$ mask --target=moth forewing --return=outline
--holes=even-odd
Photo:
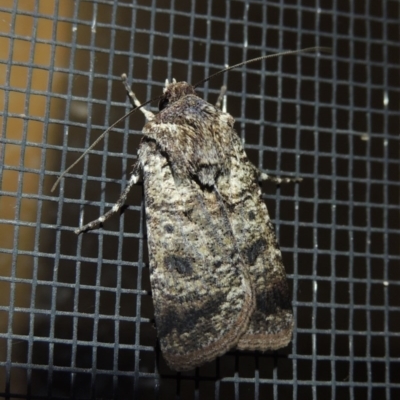
[[[144,140],[138,156],[144,172],[144,185],[150,265],[150,274],[157,330],[163,354],[170,367],[177,370],[191,369],[224,353],[235,345],[246,330],[255,305],[251,286],[245,266],[236,247],[224,210],[218,202],[216,193],[208,189],[205,194],[202,189],[192,178],[175,180],[167,159],[158,149],[156,142]],[[146,129],[158,128],[150,126]]]
[[[231,139],[231,146],[228,152],[230,159],[230,170],[224,179],[219,179],[217,183],[218,189],[224,200],[235,242],[240,251],[240,255],[248,270],[251,283],[255,296],[256,308],[251,317],[248,329],[237,344],[240,349],[257,350],[275,350],[287,345],[291,341],[293,326],[293,316],[290,295],[281,254],[267,208],[263,200],[259,182],[260,172],[248,159],[238,135],[233,129],[228,132]]]

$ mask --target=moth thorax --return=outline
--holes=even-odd
[[[165,87],[163,96],[160,100],[159,105],[159,111],[183,97],[190,94],[196,95],[196,93],[193,86],[184,81],[180,82],[176,82],[175,80],[171,83],[167,82]]]

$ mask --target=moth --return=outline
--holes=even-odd
[[[147,120],[135,165],[127,187],[114,207],[105,215],[77,230],[77,234],[98,227],[109,217],[120,210],[131,187],[143,178],[150,267],[150,277],[158,337],[164,358],[172,369],[180,371],[192,369],[216,358],[231,349],[267,351],[282,348],[290,342],[294,323],[289,290],[281,254],[260,188],[260,180],[270,180],[278,183],[292,179],[271,177],[257,168],[249,161],[240,138],[234,129],[234,118],[196,95],[194,87],[185,82],[167,81],[163,93],[159,98],[159,112],[154,114],[143,107],[125,82],[131,100],[144,114]],[[314,51],[321,48],[313,48],[300,51]],[[257,61],[270,55],[249,61]],[[227,69],[239,67],[242,63]]]

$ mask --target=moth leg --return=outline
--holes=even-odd
[[[227,87],[226,86],[222,86],[218,97],[215,106],[219,109],[220,109],[224,112],[226,112],[226,101],[225,94],[226,96]]]
[[[292,178],[294,177],[289,177],[279,176],[281,177],[276,176],[272,176],[260,171],[259,172],[259,179],[263,181],[268,181],[273,182],[279,185],[279,184],[284,183],[298,183],[302,181],[301,177]]]
[[[126,74],[122,74],[121,76],[122,82],[124,86],[127,93],[127,95],[131,104],[133,108],[137,108],[141,106],[141,104],[132,90],[127,80],[127,76]],[[150,111],[143,107],[139,109],[145,116],[148,121],[150,121],[154,118],[154,114]]]
[[[137,166],[139,164],[135,164],[134,169],[129,180],[128,184],[121,194],[119,198],[113,207],[106,213],[95,220],[75,230],[74,233],[78,235],[81,233],[96,229],[104,223],[108,219],[113,215],[120,211],[124,204],[126,200],[127,196],[131,189],[133,185],[135,185],[138,181],[140,176],[139,174],[139,170]]]

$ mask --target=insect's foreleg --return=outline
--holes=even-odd
[[[117,213],[121,210],[132,187],[134,185],[139,181],[140,175],[138,165],[138,163],[136,163],[128,184],[121,194],[119,198],[113,207],[108,212],[101,216],[97,219],[73,231],[78,234],[92,230],[97,228],[100,226],[108,219],[113,215]]]
[[[268,174],[261,171],[259,171],[259,179],[263,181],[268,181],[273,182],[279,185],[279,184],[284,183],[298,183],[302,181],[302,177],[293,177],[277,176],[273,176]]]

